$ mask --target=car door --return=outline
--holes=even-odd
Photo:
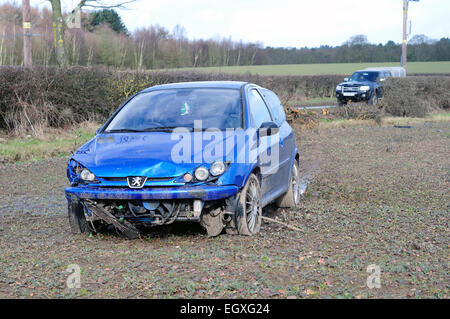
[[[277,185],[275,184],[278,178],[279,168],[279,139],[277,135],[273,135],[271,136],[260,136],[257,141],[258,145],[258,162],[261,172],[261,188],[263,205],[267,204],[267,203],[271,197],[271,193],[276,189]],[[252,128],[256,129],[260,128],[263,123],[268,122],[273,122],[273,118],[265,102],[260,93],[255,87],[248,90],[248,104],[250,113],[252,120]]]
[[[291,165],[295,147],[295,136],[293,131],[289,124],[286,121],[286,116],[281,102],[275,93],[267,89],[262,89],[261,91],[265,100],[266,100],[275,123],[279,126],[279,144],[280,142],[279,151],[279,171],[277,175],[277,179],[274,184],[275,188],[274,193],[280,194],[286,191],[286,186],[288,186]]]

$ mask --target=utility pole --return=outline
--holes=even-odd
[[[405,70],[406,72],[407,68],[407,36],[408,38],[407,30],[408,10],[408,6],[410,1],[418,2],[421,0],[403,0],[403,33],[402,54],[402,66]]]
[[[403,0],[403,33],[402,52],[402,66],[405,70],[406,72],[407,68],[407,29],[408,9],[408,0]]]
[[[24,67],[29,68],[33,67],[32,66],[32,54],[31,23],[30,0],[22,0],[23,27],[24,37]]]

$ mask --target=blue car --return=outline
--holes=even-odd
[[[129,238],[138,238],[146,228],[181,221],[199,221],[209,236],[216,236],[223,232],[230,234],[253,235],[260,231],[263,207],[273,202],[280,207],[296,208],[299,203],[299,155],[293,130],[286,121],[284,109],[275,93],[251,83],[228,81],[211,81],[168,84],[156,86],[143,90],[123,103],[97,132],[96,136],[76,151],[68,161],[67,174],[70,184],[65,190],[68,206],[69,223],[73,233],[99,232],[108,227]]]

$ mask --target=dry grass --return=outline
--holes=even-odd
[[[433,122],[437,123],[442,122],[449,122],[450,120],[450,113],[436,113],[438,114],[434,114],[424,117],[426,118],[422,118],[400,117],[387,117],[382,119],[382,123],[388,125],[399,125],[416,124],[429,122]]]
[[[94,122],[84,122],[79,125],[65,130],[63,129],[47,128],[37,131],[37,136],[26,135],[19,137],[13,135],[8,138],[0,138],[0,162],[16,162],[65,156],[69,155],[78,147],[86,142],[94,136],[96,130],[100,125]]]
[[[381,123],[379,125],[375,120],[341,119],[329,119],[323,118],[317,122],[319,128],[325,129],[332,128],[346,128],[362,126],[367,126],[372,127],[381,125],[383,126],[402,125],[421,124],[429,122],[432,123],[439,123],[450,122],[450,113],[439,113],[435,114],[429,115],[423,118],[399,117],[385,117],[381,119]],[[299,129],[306,129],[306,127],[302,127]]]

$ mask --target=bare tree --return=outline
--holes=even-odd
[[[61,66],[65,66],[67,63],[65,48],[65,38],[64,36],[66,27],[68,22],[72,20],[75,16],[83,7],[98,8],[122,8],[127,4],[137,1],[135,0],[131,0],[117,1],[112,4],[105,3],[105,1],[97,0],[80,0],[78,4],[70,13],[63,17],[61,6],[61,0],[48,0],[51,4],[53,15],[53,20],[54,42],[55,51],[58,63]]]
[[[0,44],[0,66],[4,65],[3,64],[3,49],[4,39],[5,31],[3,31],[3,36],[1,37]]]

